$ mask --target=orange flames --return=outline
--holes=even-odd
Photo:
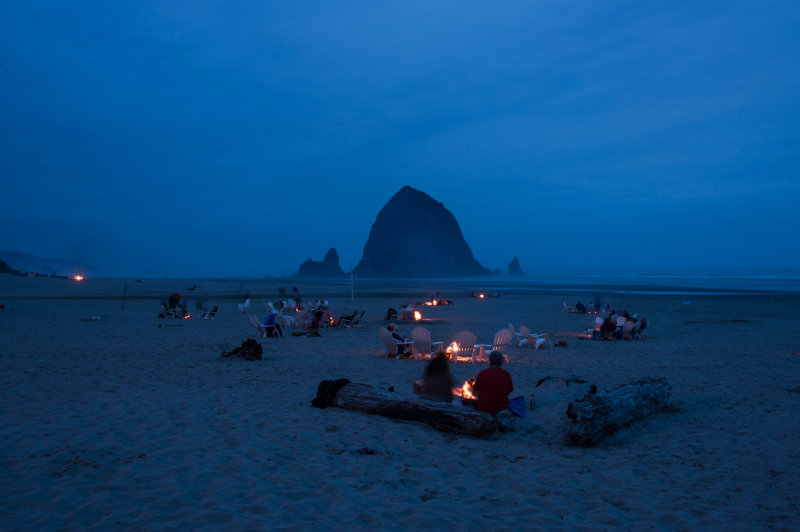
[[[422,319],[422,315],[421,312],[417,311],[414,311],[413,315],[415,321],[419,321]]]
[[[453,391],[454,394],[460,396],[465,399],[477,399],[473,393],[474,379],[470,378],[459,388],[454,388]]]
[[[80,275],[81,274],[77,274],[73,276],[73,280],[80,282],[81,281],[84,279],[84,276]]]

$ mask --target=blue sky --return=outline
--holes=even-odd
[[[379,208],[405,184],[439,199],[455,215],[476,258],[485,266],[504,270],[515,254],[526,271],[568,268],[718,268],[740,266],[800,266],[800,249],[794,235],[800,224],[800,4],[793,2],[394,2],[6,2],[0,4],[0,220],[0,248],[92,263],[111,275],[245,276],[293,273],[306,258],[321,259],[329,247],[337,248],[345,271],[355,266]]]

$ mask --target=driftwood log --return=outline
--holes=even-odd
[[[467,435],[485,439],[497,430],[496,423],[492,416],[486,413],[468,409],[456,404],[415,399],[405,399],[392,392],[382,390],[366,384],[356,383],[348,383],[339,389],[330,401],[330,405],[346,409],[381,415],[401,420],[424,422],[442,431]]]
[[[648,379],[621,386],[613,390],[597,394],[589,394],[569,404],[566,415],[573,421],[568,434],[569,440],[574,444],[586,447],[594,445],[604,437],[637,420],[664,408],[670,396],[671,387],[664,377],[660,379]]]

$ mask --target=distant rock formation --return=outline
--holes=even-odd
[[[522,270],[517,256],[515,256],[509,264],[508,269],[510,276],[522,276],[525,274]]]
[[[326,254],[322,262],[315,261],[310,258],[301,264],[295,277],[342,277],[346,273],[340,268],[339,261],[339,256],[335,248],[330,248]]]
[[[0,259],[0,274],[13,274],[14,270],[7,265],[4,261]]]
[[[454,216],[444,205],[424,193],[409,186],[403,186],[379,212],[365,244],[361,260],[354,270],[356,274],[366,277],[460,277],[493,275],[491,271],[480,265],[473,255]]]

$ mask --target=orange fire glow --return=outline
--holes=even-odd
[[[73,276],[73,280],[80,282],[85,278],[82,275],[78,274],[77,274]]]
[[[422,318],[422,316],[420,312],[418,311],[414,311],[414,320],[417,321],[421,320]]]
[[[473,389],[474,379],[469,379],[459,388],[454,388],[453,391],[454,395],[458,395],[465,399],[476,399],[476,397],[473,393]]]
[[[484,297],[485,299],[485,295],[483,294],[479,294],[479,298],[483,299]]]

